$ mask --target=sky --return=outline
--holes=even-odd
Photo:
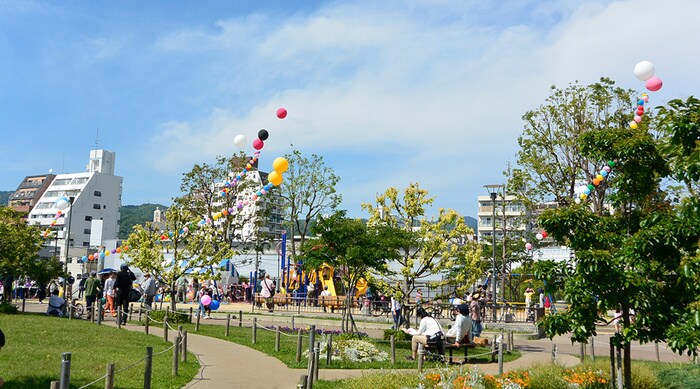
[[[503,182],[507,165],[515,166],[523,114],[542,105],[553,84],[563,88],[575,80],[587,85],[606,75],[623,87],[644,92],[644,84],[631,71],[640,60],[652,61],[665,87],[649,96],[652,107],[700,93],[700,51],[698,47],[700,2],[693,0],[568,1],[541,0],[271,1],[0,1],[0,190],[15,190],[26,175],[84,171],[91,149],[98,147],[117,152],[116,173],[124,178],[122,204],[169,203],[179,192],[181,177],[196,163],[212,163],[216,156],[239,152],[232,139],[242,133],[249,141],[246,152],[261,127],[270,131],[260,158],[261,171],[270,170],[273,159],[297,149],[306,154],[319,154],[341,179],[337,189],[350,216],[367,217],[360,207],[391,186],[403,189],[416,181],[436,199],[430,214],[450,207],[467,216],[476,216],[478,195],[488,195],[483,185]],[[281,121],[274,113],[283,106],[289,115]]]

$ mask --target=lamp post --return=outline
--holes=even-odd
[[[496,284],[497,280],[496,269],[496,227],[495,223],[496,217],[496,200],[499,189],[504,186],[501,184],[491,184],[483,186],[488,190],[492,204],[492,236],[493,240],[492,245],[492,295],[493,303],[492,316],[494,324],[497,320],[497,289]]]

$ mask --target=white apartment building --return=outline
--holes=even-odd
[[[105,150],[91,150],[86,172],[76,173],[58,174],[30,212],[28,216],[28,224],[39,225],[42,230],[49,229],[58,232],[45,245],[42,256],[50,256],[59,251],[62,262],[67,258],[79,258],[90,252],[95,252],[98,246],[104,245],[105,241],[117,239],[121,202],[123,178],[114,175],[116,153]],[[63,196],[72,200],[72,206],[66,209],[53,227],[51,225],[57,213],[56,200]],[[69,228],[70,235],[66,244]]]
[[[515,196],[511,195],[504,196],[500,193],[496,196],[495,205],[495,216],[496,238],[499,240],[503,238],[503,223],[506,222],[506,234],[516,231],[528,231],[532,228],[525,221],[525,216],[527,216],[529,211]],[[494,205],[489,195],[478,196],[478,223],[477,238],[479,242],[491,243],[494,224]]]

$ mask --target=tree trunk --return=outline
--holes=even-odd
[[[170,310],[174,312],[175,310],[176,312],[176,293],[177,293],[175,285],[176,285],[174,280],[170,284],[170,295],[171,299],[170,304]]]

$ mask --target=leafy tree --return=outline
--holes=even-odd
[[[208,279],[217,279],[219,275],[212,271],[223,259],[232,257],[234,253],[233,249],[225,245],[216,245],[219,234],[216,228],[210,224],[198,224],[201,215],[177,202],[166,211],[165,227],[164,232],[147,222],[145,226],[137,225],[125,243],[129,250],[128,254],[131,259],[131,263],[145,272],[150,272],[154,277],[168,286],[171,297],[171,310],[176,308],[176,280],[180,277],[191,272]],[[165,253],[172,253],[172,259],[166,260]]]
[[[415,183],[407,186],[401,198],[398,189],[391,187],[376,199],[377,206],[368,203],[361,206],[370,213],[369,226],[385,226],[403,230],[405,236],[400,240],[399,257],[395,260],[398,270],[387,269],[383,275],[389,283],[384,288],[394,288],[394,293],[402,300],[409,296],[414,289],[416,281],[446,270],[449,276],[447,283],[458,285],[464,290],[475,281],[481,273],[480,248],[467,238],[474,233],[464,222],[464,218],[453,210],[440,209],[436,219],[427,219],[426,208],[433,203],[433,198],[428,198],[428,192]]]
[[[336,192],[336,187],[340,179],[334,172],[332,168],[326,166],[321,155],[312,154],[310,159],[302,155],[300,151],[294,149],[291,154],[284,155],[289,163],[289,168],[285,175],[285,181],[281,187],[282,196],[289,208],[289,223],[288,227],[291,234],[291,253],[293,260],[297,262],[297,243],[294,238],[297,234],[300,238],[299,245],[302,246],[310,230],[312,222],[323,212],[335,210],[342,200],[341,195]]]
[[[217,157],[214,164],[197,164],[188,172],[183,175],[183,179],[180,189],[186,195],[178,201],[190,210],[197,217],[210,221],[213,227],[209,233],[214,234],[212,242],[216,251],[226,247],[238,250],[254,250],[260,243],[269,237],[262,228],[267,211],[264,200],[239,208],[239,201],[243,201],[249,193],[256,191],[259,187],[257,180],[250,178],[251,174],[247,174],[240,179],[236,185],[225,186],[224,182],[229,182],[246,168],[248,171],[256,169],[257,165],[250,164],[251,159],[242,152],[229,158]],[[246,228],[253,225],[252,229]]]
[[[353,297],[352,290],[360,278],[365,277],[371,271],[385,271],[387,261],[397,258],[402,232],[390,227],[380,226],[369,227],[360,220],[347,218],[345,211],[340,211],[326,217],[319,217],[313,229],[313,233],[318,237],[306,241],[300,248],[304,256],[304,269],[309,270],[319,269],[324,263],[333,266],[340,271],[346,293],[346,306],[351,306]],[[342,331],[347,332],[352,332],[357,330],[352,314],[352,310],[347,309],[342,311]]]
[[[577,185],[594,177],[607,160],[594,158],[581,152],[579,138],[588,132],[605,131],[610,128],[625,127],[629,121],[633,91],[615,87],[613,81],[607,78],[601,78],[599,82],[586,86],[575,83],[562,90],[552,85],[552,92],[545,104],[534,110],[526,112],[523,117],[525,128],[518,141],[521,148],[517,155],[519,164],[528,176],[527,182],[534,182],[538,184],[528,187],[528,197],[536,201],[554,201],[560,205],[566,205],[570,203]],[[595,189],[596,195],[593,202],[594,209],[600,210],[603,206],[606,187],[604,183]]]
[[[34,226],[27,225],[26,221],[21,218],[23,214],[3,205],[0,209],[0,275],[6,275],[4,281],[12,282],[15,277],[31,273],[34,266],[34,262],[38,257],[38,253],[41,246],[42,240],[40,231]],[[5,287],[4,290],[4,299],[8,301],[12,288]]]
[[[594,161],[607,161],[615,167],[606,181],[610,194],[605,202],[601,191],[592,192],[592,203],[574,204],[544,212],[538,222],[558,241],[566,244],[575,251],[575,263],[562,264],[540,263],[538,273],[552,281],[559,281],[570,304],[566,312],[545,317],[545,330],[550,336],[571,332],[572,340],[585,343],[588,337],[596,334],[596,323],[604,311],[620,309],[624,331],[612,339],[624,348],[625,386],[631,387],[630,341],[668,341],[673,350],[697,355],[700,338],[700,326],[695,317],[698,307],[698,281],[694,268],[699,270],[700,204],[696,196],[689,196],[678,202],[669,199],[662,185],[663,180],[680,179],[691,192],[698,184],[698,177],[692,173],[700,171],[697,100],[690,99],[685,103],[676,100],[660,112],[657,129],[660,135],[656,137],[646,130],[646,124],[637,130],[612,126],[605,131],[591,131],[580,136],[576,144],[583,158]]]

